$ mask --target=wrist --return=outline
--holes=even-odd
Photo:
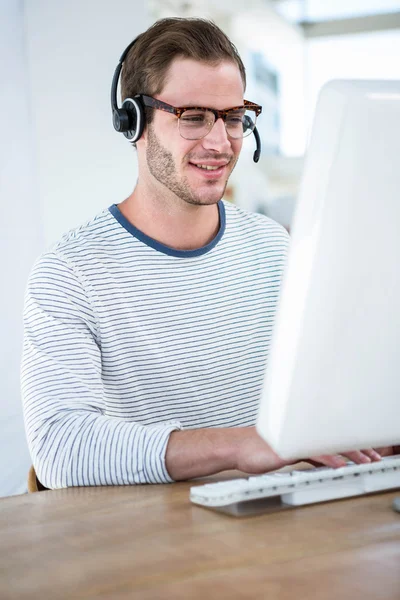
[[[217,429],[211,430],[213,438],[212,442],[214,455],[215,459],[220,466],[220,470],[236,470],[238,462],[239,450],[241,436],[240,435],[240,428],[225,428],[223,429]]]
[[[176,481],[205,476],[217,473],[221,471],[235,469],[237,464],[238,448],[238,436],[236,428],[212,428],[195,430],[175,431],[171,433],[167,447],[165,459],[166,468],[171,478]]]

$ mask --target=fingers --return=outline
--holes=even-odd
[[[312,457],[309,462],[312,464],[318,463],[318,465],[324,465],[329,467],[336,468],[346,466],[347,462],[342,456],[338,455],[321,455],[316,457]]]
[[[344,457],[345,456],[357,464],[364,464],[372,462],[376,462],[380,461],[382,457],[380,453],[379,453],[374,449],[364,449],[366,450],[348,452],[344,453]]]
[[[346,458],[357,464],[365,464],[380,461],[382,457],[380,453],[373,449],[365,449],[367,450],[345,452],[343,455],[323,455],[309,459],[309,462],[315,466],[322,464],[329,467],[336,468],[346,466],[347,462]]]
[[[396,454],[395,447],[391,446],[389,447],[383,447],[375,448],[374,450],[382,457],[389,456],[395,454]]]
[[[363,451],[349,451],[351,452],[347,452],[343,453],[343,457],[344,456],[350,460],[357,464],[364,464],[372,462],[372,459]]]
[[[379,449],[368,449],[361,451],[370,458],[372,462],[380,461],[383,455],[379,451]]]

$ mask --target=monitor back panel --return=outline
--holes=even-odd
[[[292,242],[279,305],[272,347],[267,367],[257,427],[259,432],[282,457],[295,458],[342,450],[399,443],[400,437],[400,96],[400,82],[335,81],[325,86],[320,95],[292,230]]]

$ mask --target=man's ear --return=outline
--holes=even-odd
[[[148,132],[148,127],[149,126],[145,125],[143,132],[140,138],[137,143],[137,144],[143,141],[147,144]]]
[[[148,136],[147,131],[147,127],[146,127],[143,132],[140,138],[136,143],[136,152],[140,155],[144,157],[146,153]]]

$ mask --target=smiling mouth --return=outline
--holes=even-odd
[[[225,165],[214,166],[206,165],[202,165],[191,163],[195,166],[202,169],[213,171],[219,169]]]
[[[205,173],[211,174],[212,173],[222,173],[225,169],[230,164],[229,162],[225,163],[217,164],[205,164],[199,163],[189,162],[190,165],[195,168]]]
[[[190,167],[196,170],[198,177],[204,180],[215,181],[219,181],[227,176],[227,164],[217,165],[201,165],[194,163],[189,163]]]

